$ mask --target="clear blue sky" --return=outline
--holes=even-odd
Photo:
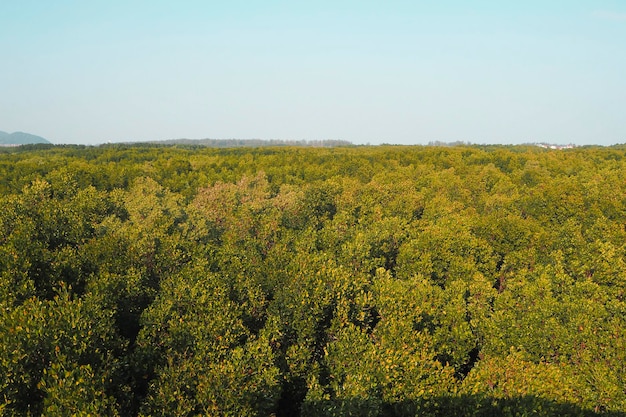
[[[426,143],[430,141],[470,141],[474,143],[517,143],[543,141],[554,143],[606,144],[626,143],[626,0],[426,1],[317,0],[139,1],[0,0],[0,130],[33,132],[57,143],[100,143],[111,141],[187,138],[341,139],[359,143]]]

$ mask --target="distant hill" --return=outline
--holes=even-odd
[[[51,142],[42,137],[22,132],[15,132],[10,134],[5,132],[0,131],[0,145],[13,145],[36,144],[51,144]]]

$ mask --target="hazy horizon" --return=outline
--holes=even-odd
[[[513,144],[537,142],[609,145],[626,142],[626,118],[622,115],[626,100],[626,3],[617,1],[492,2],[487,0],[470,2],[446,0],[426,5],[422,2],[320,1],[305,4],[281,1],[182,2],[148,1],[43,2],[27,0],[0,4],[0,46],[4,63],[0,68],[0,130],[29,132],[57,143],[99,144],[109,142],[191,139],[343,140],[358,144],[426,144],[430,141]]]

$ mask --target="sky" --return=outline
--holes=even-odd
[[[185,138],[314,140],[335,139],[361,144],[425,144],[432,141],[511,144],[535,142],[612,145],[626,142],[626,0],[505,0],[373,1],[367,0],[265,1],[122,0],[93,1],[0,0],[0,131],[22,131],[42,136],[55,143],[81,144]]]

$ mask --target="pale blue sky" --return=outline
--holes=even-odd
[[[341,139],[354,142],[418,144],[436,140],[493,143],[551,142],[606,145],[626,142],[626,0],[426,1],[319,0],[315,1],[140,1],[0,0],[0,130],[33,132],[57,143],[93,144],[114,141],[186,138]]]

